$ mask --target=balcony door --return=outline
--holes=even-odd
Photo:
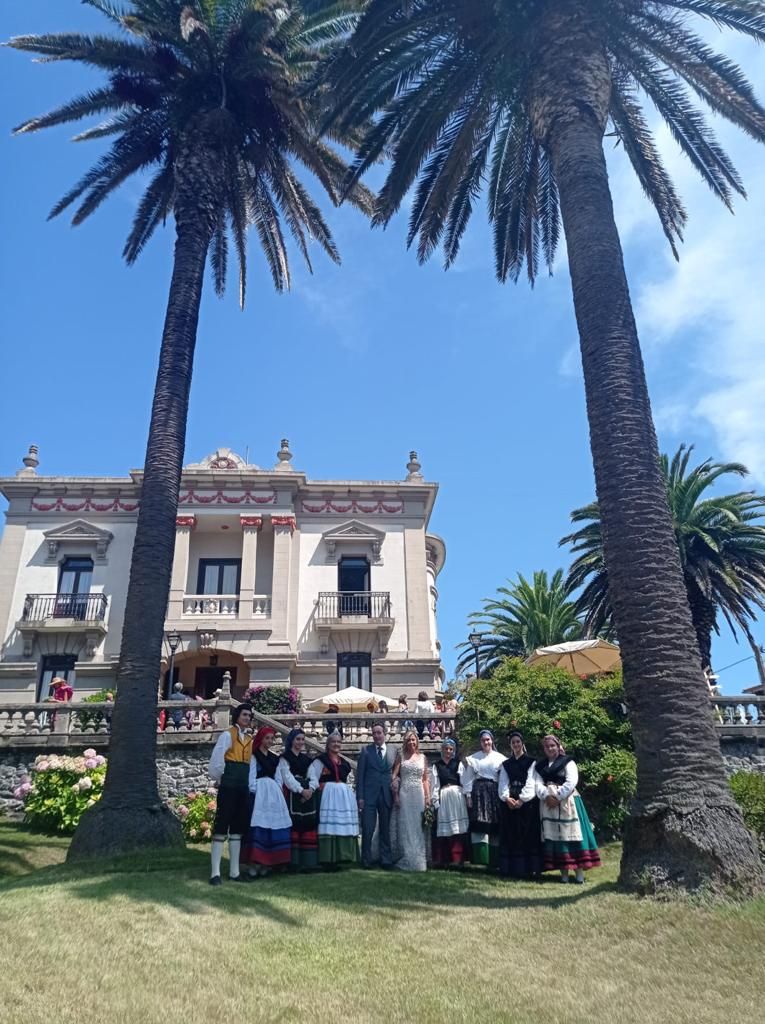
[[[371,654],[362,652],[354,653],[346,652],[337,655],[337,687],[339,691],[351,686],[371,692]]]
[[[93,572],[93,560],[88,557],[69,557],[64,560],[60,570],[55,611],[55,617],[70,618],[80,620],[85,620]]]
[[[365,557],[342,557],[338,565],[338,583],[340,615],[354,615],[369,616],[370,612],[369,594],[370,590],[370,567],[369,562]]]
[[[46,701],[51,695],[51,684],[53,679],[57,677],[65,679],[70,685],[74,686],[76,657],[72,655],[47,655],[42,658],[41,670],[38,685],[37,702]]]
[[[199,559],[197,591],[198,595],[210,595],[209,600],[203,602],[203,609],[207,614],[228,615],[236,615],[238,611],[238,599],[241,575],[241,559]],[[218,595],[221,600],[215,600]]]

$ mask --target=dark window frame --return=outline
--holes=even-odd
[[[241,587],[241,576],[242,560],[235,558],[200,558],[198,566],[197,581],[197,594],[202,595],[206,593],[203,589],[206,572],[209,567],[217,566],[219,570],[218,579],[218,590],[208,596],[214,596],[226,593],[228,592],[221,589],[223,577],[223,569],[230,566],[236,566],[236,586],[233,593],[238,595]]]
[[[37,685],[37,702],[45,701],[50,695],[50,683],[48,683],[48,693],[42,693],[45,674],[51,672],[51,678],[60,677],[65,679],[73,686],[76,673],[76,663],[77,659],[75,655],[42,655]]]
[[[372,692],[372,657],[370,652],[343,652],[337,654],[336,675],[336,691],[340,692],[352,684],[348,682],[341,686],[341,673],[346,672],[353,668],[368,668],[368,691]],[[367,687],[361,686],[360,689],[367,689]]]
[[[68,556],[60,563],[57,589],[57,593],[62,593],[61,586],[65,573],[69,572],[75,574],[76,583],[74,587],[63,592],[70,594],[89,594],[92,583],[92,577],[94,570],[94,562],[91,556]],[[80,579],[83,574],[88,574],[90,578],[87,590],[80,590]],[[84,563],[74,568],[72,567],[72,563]],[[89,568],[86,568],[84,562],[89,564]]]

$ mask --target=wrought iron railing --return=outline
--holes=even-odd
[[[373,620],[391,619],[391,604],[389,592],[320,592],[318,596],[317,610],[316,614],[318,619],[341,619],[345,617],[366,617]]]
[[[107,596],[99,593],[88,594],[78,593],[59,593],[57,594],[28,594],[26,597],[22,617],[23,622],[42,622],[52,619],[69,619],[86,622],[101,622],[105,618],[107,606]]]

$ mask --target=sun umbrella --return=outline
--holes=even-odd
[[[366,712],[370,703],[374,704],[376,710],[380,700],[388,700],[381,695],[355,687],[348,687],[339,691],[334,691],[306,703],[307,710],[314,712],[326,711],[330,705],[336,705],[341,711],[350,712]]]
[[[621,663],[619,647],[602,639],[574,641],[538,648],[525,662],[529,665],[545,664],[563,668],[579,676],[607,673],[619,667]]]

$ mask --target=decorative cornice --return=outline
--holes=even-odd
[[[240,515],[240,524],[243,529],[251,529],[260,530],[262,526],[263,520],[261,516],[252,516]]]
[[[102,564],[106,562],[106,556],[109,545],[114,537],[110,531],[98,527],[84,520],[78,519],[43,532],[48,548],[47,562],[53,562],[57,560],[59,547],[63,543],[90,544],[94,545],[96,549],[96,561]]]
[[[272,491],[267,495],[254,494],[248,490],[238,495],[227,494],[222,490],[208,494],[198,494],[192,486],[187,492],[179,496],[179,505],[188,505],[199,504],[204,505],[217,504],[242,505],[254,504],[258,505],[275,503],[277,497],[276,492]]]
[[[305,501],[301,502],[301,508],[304,513],[320,514],[330,512],[338,514],[401,514],[405,508],[403,502],[390,502],[383,499],[369,503],[355,499],[334,501],[329,498],[318,504]]]
[[[176,529],[183,528],[194,529],[196,525],[196,515],[178,515],[176,518]]]
[[[271,523],[274,528],[289,528],[290,533],[294,532],[296,525],[296,519],[292,516],[275,516],[271,515]]]
[[[135,512],[139,506],[139,502],[124,502],[118,497],[104,503],[99,503],[89,496],[81,501],[68,502],[62,497],[58,497],[51,503],[35,501],[31,502],[32,510],[40,512],[62,511],[71,512],[89,511],[98,512]]]

